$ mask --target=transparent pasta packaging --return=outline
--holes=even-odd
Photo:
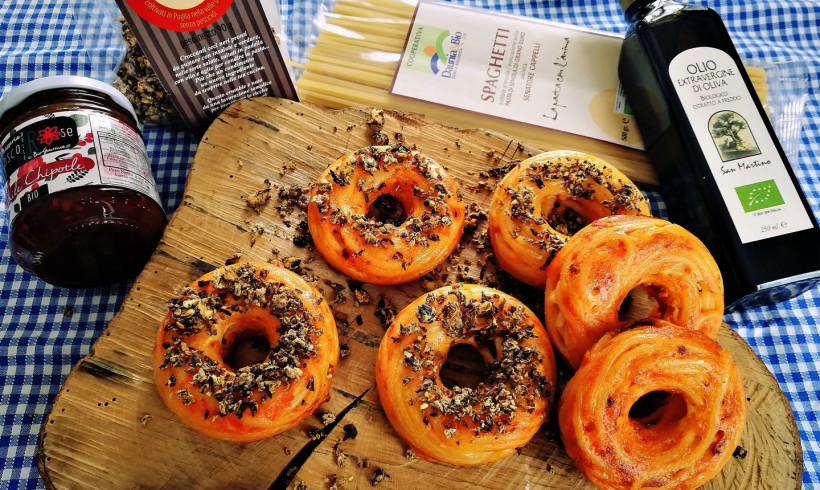
[[[584,29],[574,26],[516,16],[498,22],[499,26],[519,20],[532,26],[508,33],[503,47],[482,40],[481,33],[470,31],[470,22],[459,23],[458,17],[479,9],[450,5],[452,14],[433,22],[419,22],[419,5],[429,8],[428,3],[411,0],[338,0],[321,4],[315,14],[309,48],[302,63],[295,63],[297,93],[302,100],[334,108],[355,106],[376,107],[424,114],[431,121],[463,128],[477,127],[497,131],[546,150],[560,148],[576,148],[595,154],[619,167],[629,178],[644,184],[657,184],[656,176],[647,159],[626,101],[618,96],[617,59],[622,35]],[[803,107],[807,93],[807,67],[802,62],[772,63],[750,59],[747,64],[756,88],[767,107],[787,154],[793,157],[799,149]],[[484,113],[471,101],[456,97],[447,100],[431,83],[414,83],[422,95],[399,95],[400,65],[407,65],[410,58],[423,59],[425,67],[416,62],[414,69],[436,70],[425,65],[438,62],[442,72],[427,75],[447,76],[456,70],[441,60],[460,48],[453,42],[459,35],[466,44],[485,42],[486,58],[478,62],[467,56],[460,56],[453,81],[461,74],[460,86],[454,91],[469,92],[468,78],[488,79],[488,67],[493,68],[493,53],[503,52],[499,75],[484,84],[483,90],[492,90],[499,105],[514,106],[517,97],[523,109],[508,111],[507,115]],[[434,38],[417,46],[412,45],[420,29],[449,34],[437,46]],[[532,122],[540,106],[546,118],[560,109],[565,122],[558,121],[547,126]],[[597,50],[614,50],[614,58],[595,63],[584,60]],[[533,78],[543,77],[541,93],[536,91]],[[559,36],[550,46],[539,42],[540,36],[548,40]],[[528,69],[527,64],[536,61],[541,65],[536,69]],[[534,115],[517,117],[522,111],[533,111]],[[491,19],[505,18],[492,11]],[[573,64],[575,72],[570,71],[566,64]],[[477,92],[473,98],[476,102],[482,94]],[[429,95],[423,93],[427,84]]]

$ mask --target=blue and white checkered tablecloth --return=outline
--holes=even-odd
[[[36,468],[37,433],[65,377],[78,360],[89,353],[90,347],[119,308],[130,284],[87,290],[57,289],[22,271],[10,257],[7,245],[8,221],[4,208],[0,208],[0,383],[0,488],[42,488]],[[117,25],[111,21],[118,14],[112,0],[3,0],[0,6],[0,95],[24,81],[44,76],[71,73],[110,81],[124,52]],[[741,55],[765,62],[797,62],[807,67],[810,76],[799,155],[791,160],[816,216],[820,217],[820,3],[816,0],[698,0],[717,10],[724,18]],[[805,461],[804,488],[820,488],[820,375],[817,367],[820,363],[820,288],[815,288],[790,301],[726,316],[726,320],[753,348],[770,369],[789,398],[801,435]],[[465,4],[616,32],[624,32],[625,24],[616,0],[558,0],[541,2],[517,0],[461,0]],[[196,139],[186,130],[147,126],[143,131],[165,210],[172,213],[180,199],[189,165],[196,149]],[[281,7],[292,58],[302,62],[315,33],[314,18],[331,0],[285,0]],[[654,210],[664,209],[654,193]]]

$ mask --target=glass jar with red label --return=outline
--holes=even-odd
[[[133,107],[123,95],[111,86],[93,79],[73,76],[56,76],[31,81],[12,90],[0,100],[0,150],[9,222],[9,244],[12,256],[22,268],[55,285],[66,287],[93,287],[131,279],[141,271],[159,241],[167,220],[161,204]]]

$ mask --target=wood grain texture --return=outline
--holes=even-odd
[[[384,330],[374,315],[375,305],[382,295],[400,308],[425,292],[421,280],[397,287],[364,286],[372,298],[371,304],[357,305],[346,288],[344,303],[336,303],[332,283],[347,285],[345,278],[330,269],[316,253],[292,244],[301,213],[281,217],[276,196],[259,214],[246,205],[244,197],[264,187],[265,178],[277,185],[308,186],[330,162],[347,150],[367,146],[374,128],[366,124],[369,114],[366,110],[333,111],[308,104],[265,98],[241,101],[224,112],[204,136],[193,163],[181,205],[172,218],[158,248],[118,312],[88,355],[68,376],[41,431],[38,466],[48,488],[285,488],[289,482],[304,481],[310,489],[328,488],[331,474],[346,488],[369,488],[377,467],[392,477],[380,485],[386,488],[430,487],[435,488],[580,488],[589,486],[574,468],[556,437],[550,423],[519,454],[488,466],[465,469],[405,458],[406,448],[382,414],[373,376],[376,350]],[[291,256],[302,258],[302,272],[312,276],[336,311],[347,315],[347,323],[339,322],[341,341],[348,344],[352,353],[340,362],[330,400],[320,410],[336,414],[336,422],[323,428],[322,439],[310,440],[307,431],[323,427],[317,416],[284,433],[260,443],[237,444],[208,439],[179,424],[157,396],[150,366],[153,340],[168,299],[196,277],[221,265],[237,252],[246,260],[272,261]],[[741,365],[750,413],[741,444],[749,452],[744,459],[734,458],[706,488],[799,488],[803,470],[800,442],[789,405],[771,374],[740,337],[724,325],[718,339]],[[427,123],[421,115],[386,112],[385,130],[393,141],[399,131],[407,142],[447,165],[464,184],[466,199],[487,206],[495,179],[482,177],[480,171],[521,159],[540,150],[490,131],[453,129]],[[460,265],[462,274],[477,279],[486,263],[468,239],[445,282],[454,282]],[[346,424],[355,424],[359,436],[340,445],[348,460],[339,467],[334,449]],[[264,233],[252,240],[254,226],[264,227]]]

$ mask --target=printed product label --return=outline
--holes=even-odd
[[[285,62],[287,53],[284,45],[279,45],[275,29],[280,20],[278,15],[279,3],[275,0],[116,0],[122,13],[165,89],[170,94],[181,117],[195,132],[202,133],[224,108],[239,100],[255,97],[269,96],[298,100],[291,74]]]
[[[126,0],[129,6],[142,18],[146,21],[164,28],[176,31],[190,31],[208,27],[223,15],[233,2],[233,0],[158,0],[154,1],[148,0]]]
[[[58,191],[90,185],[111,185],[131,189],[147,195],[161,205],[142,139],[131,127],[108,115],[79,113],[74,111],[63,111],[37,117],[13,129],[0,144],[4,159],[7,191],[11,223],[23,210]]]
[[[740,69],[728,54],[715,48],[699,47],[682,52],[670,63],[669,74],[736,228],[742,244],[812,228],[812,222],[787,171],[773,140],[740,74]]]
[[[617,66],[623,38],[610,34],[586,30],[572,26],[498,14],[494,12],[436,3],[419,2],[391,91],[395,94],[598,139],[637,149],[644,148],[636,124],[621,98],[619,105]]]

